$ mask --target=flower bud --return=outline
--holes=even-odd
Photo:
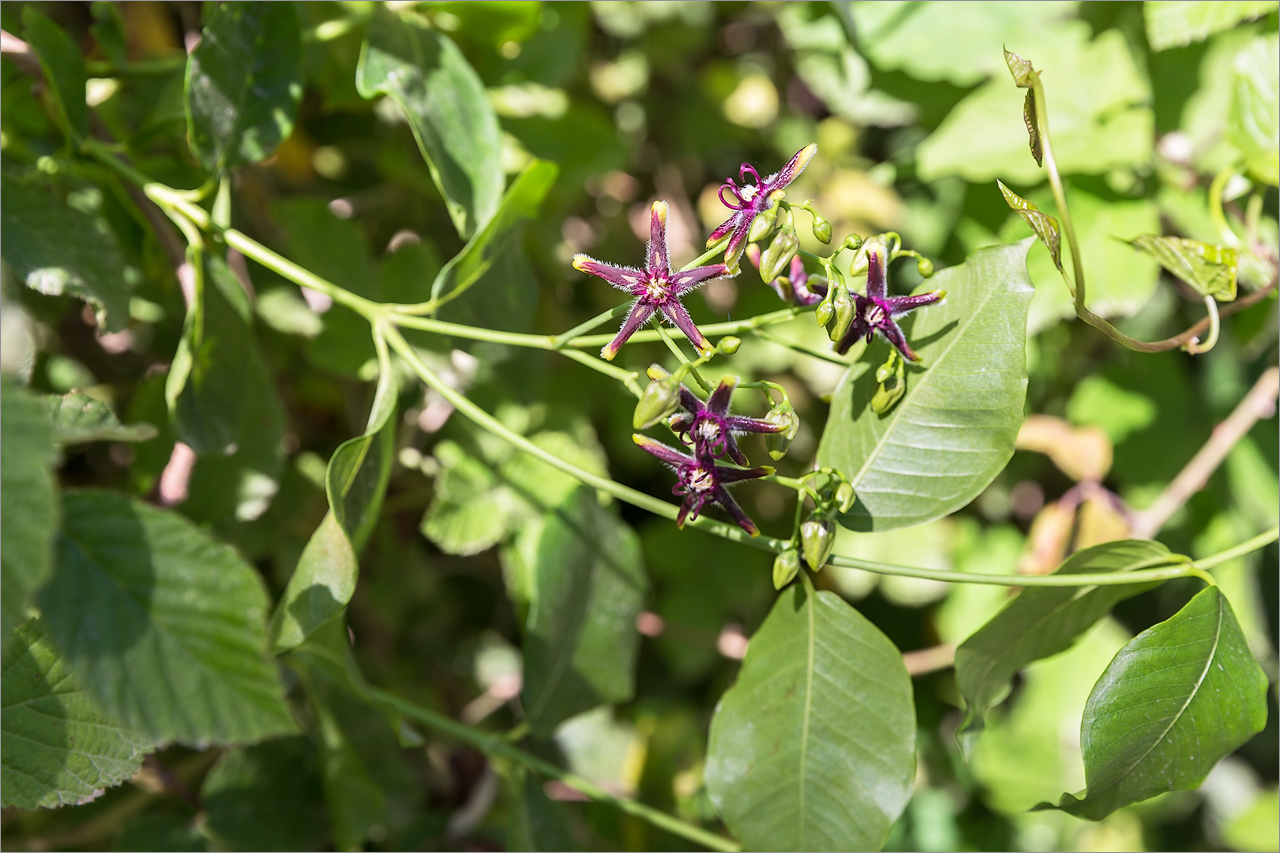
[[[814,213],[812,231],[816,239],[825,244],[829,244],[832,238],[833,229],[831,223],[825,218]]]
[[[905,362],[894,349],[887,360],[877,368],[875,376],[879,386],[871,399],[871,408],[877,415],[884,415],[896,405],[905,393]]]
[[[637,429],[646,429],[655,425],[676,411],[680,404],[680,382],[672,375],[649,382],[640,398],[633,413],[633,426]]]
[[[918,261],[917,266],[919,274],[925,278],[929,278],[934,274],[935,268],[933,262],[927,258],[921,257]]]
[[[834,309],[831,298],[831,291],[828,291],[828,296],[819,303],[815,311],[815,318],[819,326],[823,327],[827,326],[830,322],[834,315]]]
[[[855,304],[846,287],[842,285],[834,285],[833,290],[832,300],[833,316],[833,322],[828,331],[829,336],[832,341],[839,341],[848,331],[853,321],[855,313]]]
[[[846,513],[851,509],[856,498],[854,487],[849,482],[841,482],[835,492],[834,500],[838,508],[841,513]]]
[[[793,580],[798,572],[800,559],[797,551],[792,548],[777,555],[773,565],[773,582],[776,590],[780,590]]]
[[[742,342],[740,338],[733,336],[726,336],[719,341],[716,348],[721,354],[731,355],[735,353],[739,348]]]
[[[847,248],[853,251],[857,251],[862,245],[864,241],[858,234],[851,234],[845,238],[841,245],[841,248]]]
[[[766,445],[771,458],[776,461],[783,458],[798,431],[800,424],[800,419],[792,406],[786,402],[771,409],[765,416],[765,421],[781,428],[779,432],[765,433]]]
[[[815,511],[801,526],[801,537],[805,560],[811,571],[816,572],[826,564],[832,552],[835,542],[835,522],[830,518]]]
[[[761,276],[766,281],[772,281],[787,271],[792,258],[796,255],[799,249],[799,242],[793,230],[785,230],[778,233],[761,257]]]
[[[775,204],[768,207],[756,216],[751,225],[748,234],[748,242],[754,243],[763,240],[773,229],[777,218],[778,206]]]
[[[648,377],[652,380],[657,381],[668,377],[672,375],[661,366],[655,363],[650,366],[646,372]]]

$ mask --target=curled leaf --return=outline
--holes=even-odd
[[[1000,181],[996,180],[1008,206],[1017,212],[1049,250],[1053,261],[1060,273],[1064,272],[1061,257],[1061,239],[1058,221],[1054,217],[1042,212],[1032,203],[1013,192]]]

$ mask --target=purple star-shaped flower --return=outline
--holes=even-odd
[[[869,246],[867,253],[868,265],[866,295],[851,293],[855,306],[855,315],[851,326],[835,347],[837,353],[844,354],[860,338],[865,338],[868,343],[877,331],[909,361],[917,362],[921,358],[909,345],[896,319],[915,309],[936,303],[945,297],[946,293],[940,290],[913,296],[887,297],[887,269],[879,250]]]
[[[678,526],[682,526],[688,518],[696,519],[707,502],[719,503],[749,536],[759,536],[759,530],[727,491],[727,486],[740,482],[774,474],[773,467],[737,468],[723,465],[710,459],[691,456],[643,435],[633,434],[633,440],[637,445],[674,469],[678,480],[672,490],[674,494],[684,497],[677,520]]]
[[[618,266],[598,261],[584,254],[575,255],[572,262],[575,269],[602,278],[613,286],[632,294],[636,299],[618,334],[601,352],[601,358],[612,360],[625,342],[657,312],[661,312],[669,321],[681,330],[699,352],[706,355],[714,348],[695,325],[679,299],[706,281],[731,275],[729,267],[722,263],[676,272],[672,272],[666,237],[666,230],[669,207],[665,201],[655,201],[652,206],[651,236],[646,253],[645,269]]]
[[[729,218],[712,232],[707,241],[707,247],[731,234],[725,253],[726,262],[735,266],[744,246],[752,221],[779,198],[785,188],[798,177],[816,153],[817,147],[815,142],[798,151],[780,171],[761,179],[754,167],[747,163],[741,164],[739,176],[740,186],[730,178],[720,187],[719,196],[722,203],[733,211]],[[748,174],[753,180],[752,184],[747,182]],[[726,199],[726,190],[731,197]]]
[[[680,401],[686,412],[675,415],[670,422],[671,428],[687,443],[693,444],[696,457],[710,460],[727,454],[732,461],[744,467],[750,464],[737,445],[734,434],[753,433],[774,433],[783,431],[785,427],[764,420],[729,414],[729,406],[732,394],[738,383],[738,376],[729,376],[724,378],[705,404],[683,385],[680,389]]]

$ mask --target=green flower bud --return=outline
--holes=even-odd
[[[648,377],[652,380],[657,381],[669,377],[671,374],[658,364],[652,364],[646,371]]]
[[[659,423],[677,410],[680,404],[680,383],[675,377],[670,376],[651,381],[645,389],[636,406],[633,416],[633,426],[637,429],[646,429]]]
[[[826,564],[832,552],[835,542],[835,522],[830,518],[815,511],[801,526],[801,537],[805,560],[811,571],[817,572]]]
[[[842,285],[834,285],[832,291],[833,323],[828,329],[829,338],[833,341],[839,341],[846,333],[852,324],[855,314],[855,304],[846,287]]]
[[[847,482],[843,482],[836,488],[834,499],[838,508],[841,513],[847,513],[851,508],[856,498],[855,490],[851,484]]]
[[[776,590],[780,590],[793,580],[798,572],[800,560],[798,552],[792,548],[777,555],[773,565],[773,582]]]
[[[759,242],[769,235],[774,227],[778,212],[778,205],[773,204],[756,216],[751,225],[748,234],[748,242]]]
[[[829,244],[832,238],[833,229],[831,223],[826,219],[820,215],[814,214],[812,231],[816,239],[820,240],[823,244]]]
[[[851,234],[845,238],[841,245],[842,248],[847,248],[853,251],[857,251],[862,245],[864,241],[858,234]]]
[[[791,260],[796,254],[799,249],[799,242],[793,230],[785,230],[779,232],[762,255],[760,268],[762,279],[767,282],[772,281],[787,271]]]
[[[891,410],[905,394],[905,362],[894,349],[888,359],[876,369],[876,379],[880,384],[871,401],[872,411],[881,416]]]
[[[830,322],[834,315],[834,308],[831,301],[830,295],[831,291],[829,289],[828,297],[819,303],[815,311],[815,318],[819,326],[823,327],[827,326]]]
[[[919,274],[925,278],[931,277],[934,274],[935,268],[933,263],[930,259],[921,257],[918,261],[917,266]]]
[[[784,403],[771,409],[765,416],[764,421],[782,428],[777,432],[765,434],[766,445],[771,458],[776,461],[783,458],[799,429],[800,421],[798,415],[790,404]]]
[[[740,338],[732,336],[726,336],[718,342],[717,349],[721,354],[732,355],[739,349],[742,342]]]

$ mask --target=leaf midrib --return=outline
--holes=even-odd
[[[800,821],[798,850],[806,849],[806,837],[807,821],[805,815],[805,793],[807,786],[806,772],[810,722],[812,703],[815,654],[815,625],[816,593],[805,583],[806,607],[808,617],[807,654],[805,702],[804,707],[800,748],[798,781],[799,785],[798,800],[798,812]]]

